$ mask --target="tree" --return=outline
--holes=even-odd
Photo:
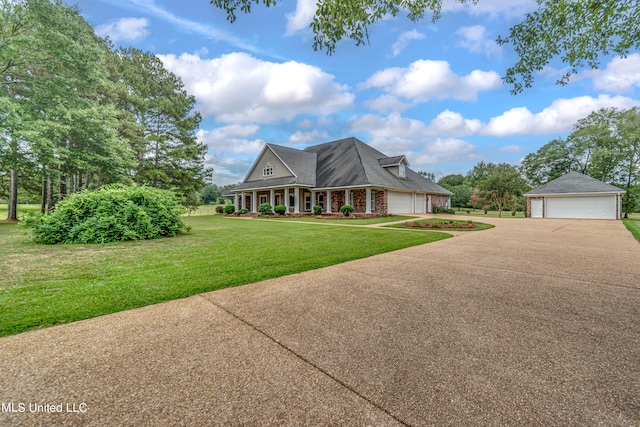
[[[567,140],[561,139],[554,139],[540,148],[537,152],[528,154],[523,160],[522,165],[524,174],[531,186],[536,187],[561,176],[573,170],[575,163],[568,145]]]
[[[622,173],[621,176],[625,185],[626,193],[623,200],[624,218],[628,218],[629,212],[633,210],[636,205],[638,196],[638,189],[636,185],[640,176],[640,109],[635,108],[622,112],[619,117],[617,128],[622,143],[621,148],[622,158],[620,168]]]
[[[437,183],[441,186],[451,191],[453,187],[462,185],[466,179],[460,174],[451,174],[443,177]]]
[[[433,181],[435,181],[435,175],[433,172],[419,171],[417,173],[422,176],[428,180]]]
[[[151,53],[131,48],[118,51],[120,73],[115,75],[124,81],[126,90],[120,93],[119,106],[130,115],[127,124],[134,126],[131,133],[136,137],[129,140],[131,150],[135,153],[137,164],[134,180],[139,184],[147,184],[159,188],[176,189],[183,197],[204,187],[205,177],[211,174],[204,166],[204,155],[207,149],[206,145],[198,142],[195,133],[201,120],[200,112],[194,111],[195,99],[185,91],[181,79],[166,69],[158,58]],[[121,131],[129,130],[122,127]]]
[[[598,68],[601,57],[612,53],[622,58],[640,47],[638,0],[537,0],[539,10],[527,14],[524,20],[511,28],[508,36],[496,39],[499,44],[512,44],[520,59],[506,71],[505,82],[512,86],[512,93],[516,94],[532,86],[535,74],[557,58],[568,65],[568,70],[558,83],[566,85],[570,76],[587,67]],[[417,22],[429,14],[434,24],[440,17],[443,0],[421,0],[408,2],[403,0],[318,0],[316,12],[311,25],[314,36],[313,49],[334,53],[338,42],[345,38],[353,40],[357,46],[369,44],[369,28],[377,21],[406,12],[410,21]],[[276,0],[210,0],[211,4],[225,11],[230,22],[236,21],[238,11],[249,13],[253,4],[262,2],[267,7],[275,5]],[[456,0],[457,3],[477,4],[482,0]]]
[[[482,198],[491,202],[497,208],[500,218],[504,208],[513,204],[513,196],[520,197],[528,188],[526,182],[517,168],[511,165],[505,163],[497,164],[489,163],[487,166],[487,172],[486,176],[477,182],[477,188]]]
[[[453,207],[461,208],[468,207],[471,201],[471,197],[473,193],[473,189],[469,186],[464,184],[459,184],[461,185],[456,185],[448,189],[453,193],[451,197],[451,203]]]

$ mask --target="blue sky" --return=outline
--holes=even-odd
[[[517,59],[509,46],[498,46],[494,40],[536,7],[535,0],[482,0],[475,7],[445,0],[442,17],[435,25],[427,18],[415,24],[402,15],[384,20],[371,28],[370,45],[358,47],[348,40],[339,43],[335,55],[312,51],[312,35],[308,26],[315,11],[315,0],[282,1],[274,8],[256,6],[250,15],[239,14],[237,22],[229,25],[223,12],[210,5],[208,0],[78,0],[74,3],[100,36],[109,36],[117,46],[134,47],[156,54],[170,71],[181,77],[188,92],[197,98],[197,108],[204,117],[197,137],[209,147],[206,164],[214,169],[212,181],[219,185],[241,182],[265,142],[300,148],[353,135],[390,156],[405,154],[414,170],[433,172],[439,177],[452,173],[466,174],[478,161],[516,163],[554,138],[565,137],[577,120],[600,108],[613,107],[624,109],[640,105],[640,53],[622,59],[611,57],[602,62],[600,70],[582,72],[567,86],[554,85],[564,66],[557,62],[536,75],[535,87],[515,96],[500,78]]]

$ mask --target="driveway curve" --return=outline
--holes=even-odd
[[[495,224],[497,228],[316,270],[0,339],[0,425],[522,425],[640,425],[640,246],[619,221],[508,219],[481,219]]]

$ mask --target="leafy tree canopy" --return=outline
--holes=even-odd
[[[558,58],[568,66],[568,70],[557,83],[566,84],[571,76],[584,68],[598,68],[601,58],[613,54],[623,57],[640,47],[640,13],[637,0],[537,0],[538,10],[527,14],[522,22],[513,26],[507,36],[498,38],[498,44],[511,44],[519,57],[517,63],[507,69],[504,79],[512,88],[512,93],[516,94],[532,86],[535,74],[549,64],[553,58]],[[316,13],[310,26],[314,34],[313,48],[331,54],[336,50],[337,43],[343,39],[352,39],[357,46],[369,43],[369,29],[372,24],[386,17],[403,13],[412,21],[417,22],[429,14],[433,23],[440,18],[443,0],[418,0],[412,1],[392,0],[318,0]],[[253,4],[263,3],[266,7],[275,6],[276,0],[210,0],[211,4],[225,11],[229,21],[234,22],[238,11],[249,13]],[[483,0],[454,0],[458,3],[476,4]]]

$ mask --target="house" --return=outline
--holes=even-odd
[[[341,206],[349,204],[354,207],[354,213],[369,214],[394,213],[431,213],[434,207],[449,207],[452,193],[410,169],[408,160],[404,155],[389,157],[355,138],[351,137],[305,148],[301,150],[274,144],[265,144],[242,183],[232,190],[236,209],[246,208],[251,212],[257,212],[259,204],[285,205],[290,213],[310,213],[315,205],[322,206],[322,213],[338,213]]]
[[[527,216],[533,218],[565,218],[588,219],[621,219],[621,208],[622,196],[626,191],[614,186],[577,172],[573,171],[534,189],[523,195],[527,198]]]

